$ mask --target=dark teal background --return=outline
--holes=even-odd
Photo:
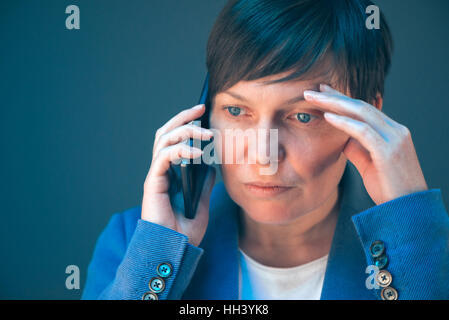
[[[180,110],[196,105],[205,75],[205,48],[209,32],[225,0],[103,1],[96,0],[76,1],[69,0],[31,1],[2,0],[0,4],[0,46],[1,148],[0,299],[79,299],[82,291],[65,289],[65,266],[74,264],[80,267],[82,290],[95,241],[112,214],[140,204],[143,185],[149,167],[155,130]],[[449,197],[449,176],[447,161],[449,154],[449,89],[449,54],[448,33],[449,0],[418,1],[384,0],[376,2],[387,17],[393,32],[396,48],[391,72],[387,80],[384,109],[389,116],[410,128],[430,188],[441,188],[447,206]],[[81,30],[66,30],[65,25],[65,7],[72,4],[80,6]]]

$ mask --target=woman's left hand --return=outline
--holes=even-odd
[[[320,85],[321,92],[311,91],[304,91],[304,96],[307,101],[323,109],[325,118],[330,124],[348,134],[350,137],[345,146],[343,152],[358,170],[363,180],[366,190],[374,202],[378,205],[408,194],[428,189],[415,149],[410,132],[407,127],[396,122],[375,107],[363,101],[351,98],[337,91],[326,85]]]

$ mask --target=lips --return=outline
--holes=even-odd
[[[271,197],[279,195],[284,193],[294,188],[294,187],[276,183],[268,182],[252,182],[248,183],[243,184],[247,190],[248,191],[252,194],[259,197]]]
[[[286,185],[285,184],[273,182],[260,182],[254,181],[256,182],[249,182],[244,184],[251,185],[261,187],[290,187]]]

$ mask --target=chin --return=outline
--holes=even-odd
[[[292,206],[292,202],[286,203],[281,202],[279,203],[270,203],[263,201],[258,201],[255,203],[249,203],[245,200],[245,204],[240,206],[252,220],[256,221],[260,223],[273,224],[286,224],[306,213],[298,210],[298,206]]]

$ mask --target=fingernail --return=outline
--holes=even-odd
[[[195,106],[191,109],[196,109],[194,110],[199,109],[200,109],[204,107],[204,104],[200,104]]]
[[[305,98],[319,98],[319,93],[318,93],[314,91],[306,90],[303,94]]]
[[[339,116],[335,114],[327,112],[325,112],[324,115],[324,117],[332,120],[338,120],[339,118]]]

